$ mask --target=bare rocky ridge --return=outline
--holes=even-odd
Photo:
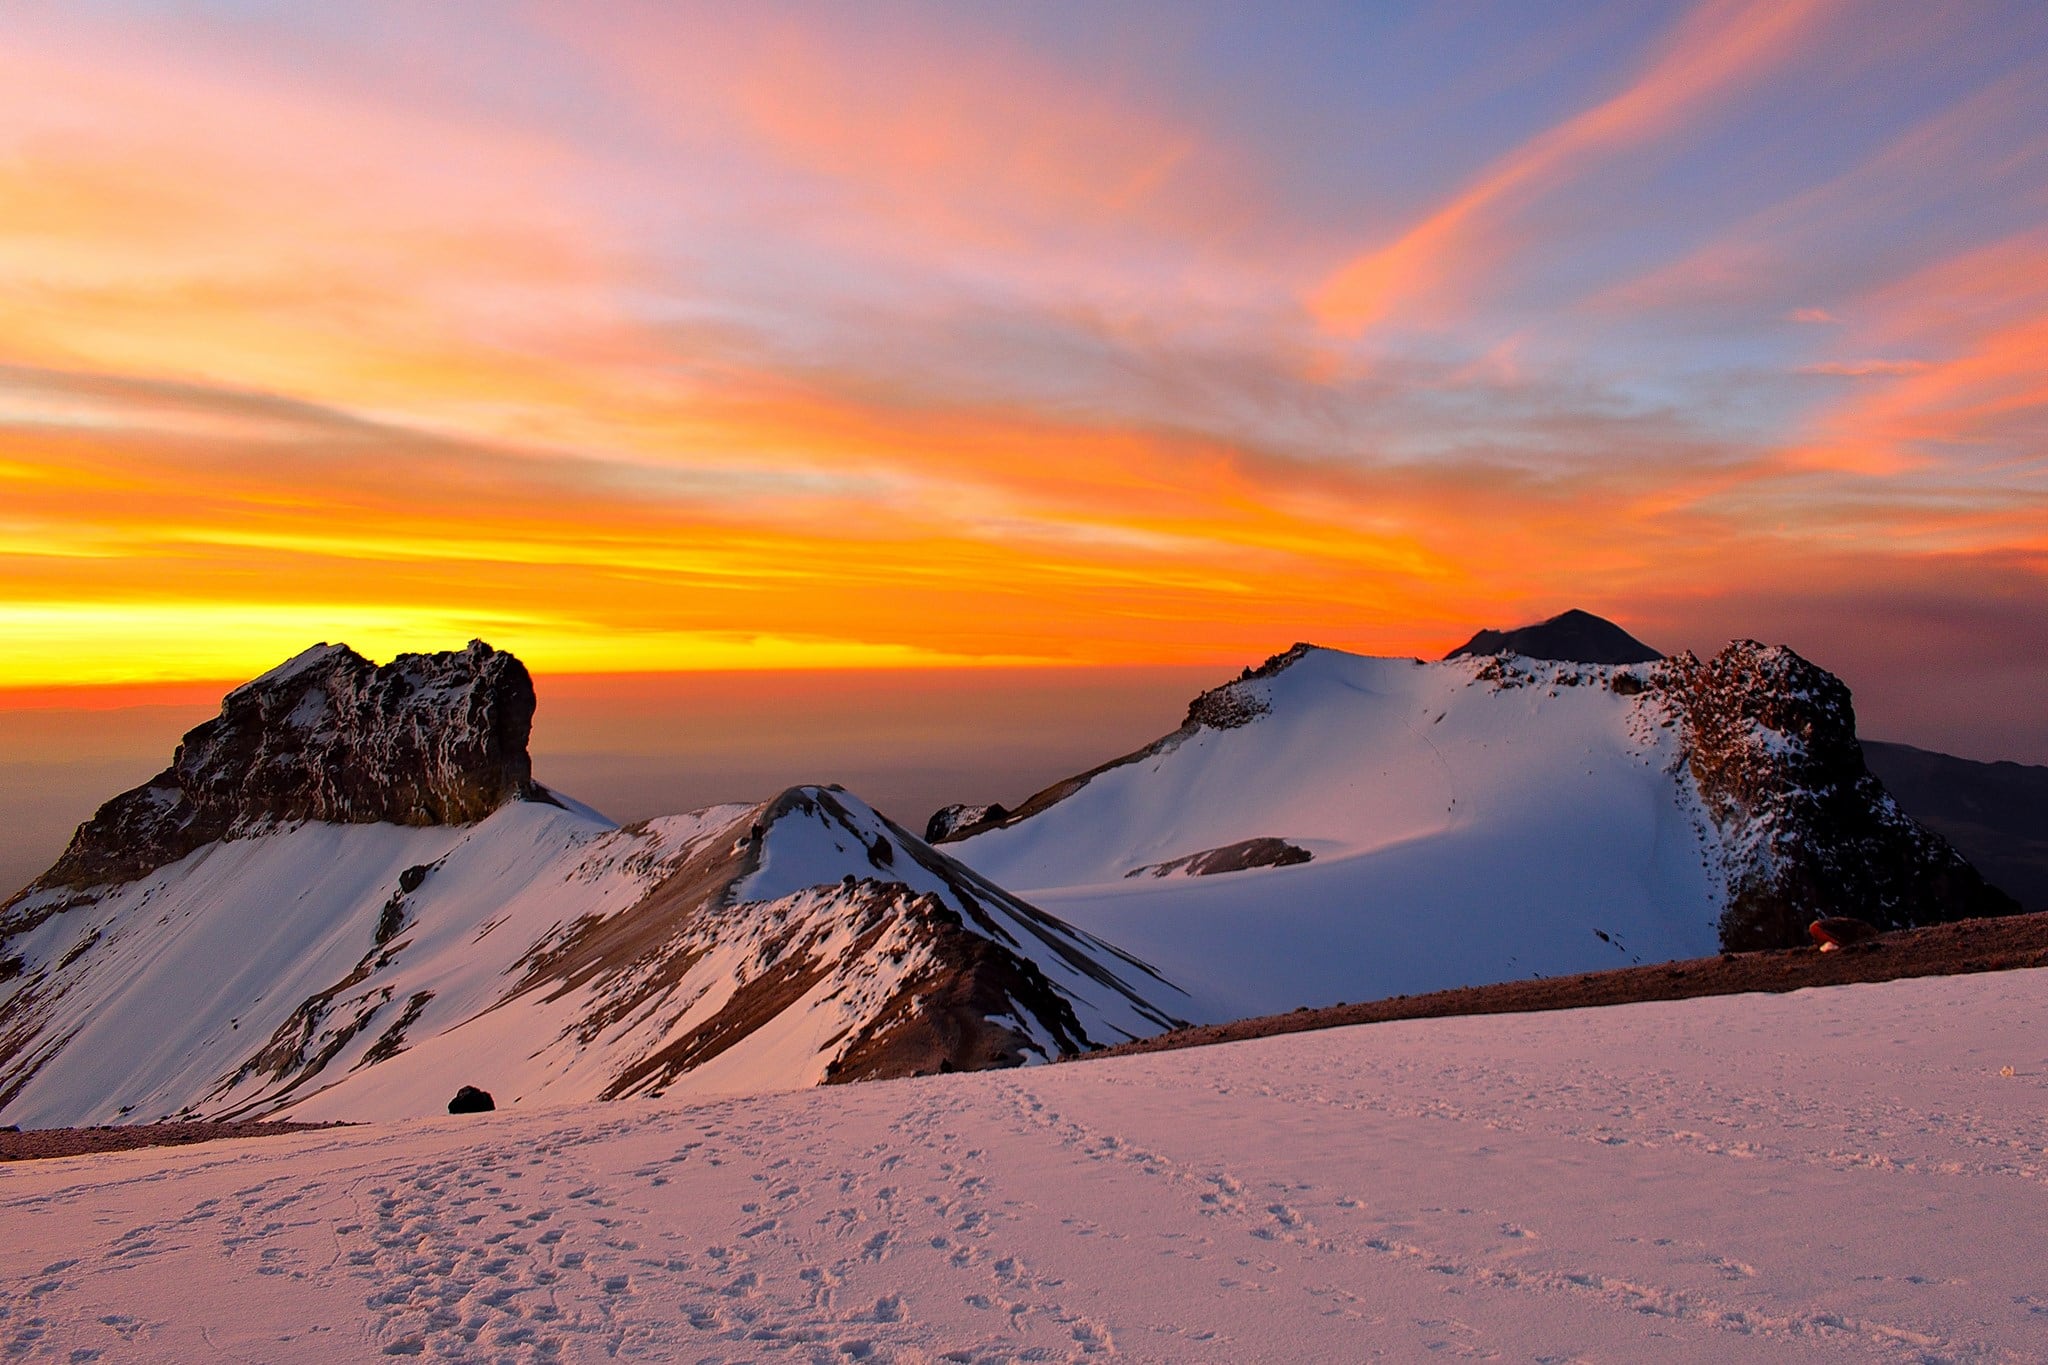
[[[532,779],[527,744],[536,702],[531,679],[519,659],[474,640],[463,651],[403,655],[379,667],[343,645],[320,644],[225,696],[220,715],[185,734],[169,767],[148,782],[105,803],[35,886],[79,888],[131,881],[210,843],[290,821],[435,825],[478,821],[509,800],[545,798]]]
[[[0,1163],[49,1159],[164,1146],[181,1146],[215,1141],[283,1136],[350,1126],[338,1123],[244,1122],[164,1122],[92,1127],[31,1130],[0,1129]]]
[[[1776,993],[1913,978],[2048,967],[2048,912],[1959,922],[1891,932],[1843,951],[1823,953],[1813,946],[1791,947],[1540,979],[1508,982],[1331,1006],[1176,1030],[1088,1054],[1091,1059],[1175,1050],[1340,1027],[1446,1017],[1593,1008],[1746,993]]]
[[[1740,951],[1801,945],[1810,921],[1843,914],[1889,929],[2018,912],[2019,904],[1990,886],[1948,842],[1909,818],[1868,771],[1858,742],[1849,690],[1836,678],[1785,647],[1738,640],[1706,662],[1683,652],[1652,669],[1651,685],[1684,726],[1687,766],[1702,804],[1720,834],[1727,895],[1720,930],[1723,948]]]

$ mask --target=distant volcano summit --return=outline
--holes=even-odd
[[[1653,662],[1665,656],[1612,622],[1575,608],[1541,622],[1504,631],[1482,629],[1461,646],[1451,651],[1445,658],[1513,654],[1534,659],[1592,664],[1623,665]]]

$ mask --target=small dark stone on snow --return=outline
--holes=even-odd
[[[489,1093],[473,1086],[466,1086],[461,1087],[453,1099],[449,1102],[448,1109],[451,1114],[463,1114],[495,1111],[495,1101]]]

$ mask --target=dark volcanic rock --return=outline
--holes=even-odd
[[[466,1085],[461,1087],[448,1105],[448,1113],[453,1114],[464,1114],[493,1112],[496,1108],[494,1099],[490,1093],[473,1086]]]
[[[1543,622],[1506,631],[1481,630],[1463,645],[1447,654],[1446,658],[1508,654],[1554,661],[1623,665],[1657,661],[1662,655],[1610,621],[1575,608]]]
[[[507,801],[544,795],[532,782],[527,743],[536,701],[531,679],[518,659],[475,640],[463,651],[403,655],[379,668],[343,645],[318,645],[226,695],[219,716],[187,732],[165,772],[104,804],[36,885],[82,887],[131,880],[177,860],[206,843],[284,822],[310,820],[338,823],[457,824],[482,819]]]
[[[1547,977],[1333,1006],[1183,1029],[1085,1054],[1088,1059],[1117,1057],[1374,1023],[1457,1016],[1573,1009],[1762,992],[1778,993],[1840,985],[2048,966],[2048,913],[1953,923],[1890,933],[1850,951],[1820,953],[1810,946],[1664,963],[1562,977]]]
[[[946,841],[968,827],[1001,822],[1010,814],[1001,804],[976,805],[955,803],[941,808],[928,819],[924,837],[929,844]]]
[[[1811,921],[1851,915],[1886,930],[2018,911],[2019,905],[1989,885],[1949,843],[1906,816],[1864,765],[1848,689],[1840,681],[1787,648],[1737,640],[1709,661],[1682,652],[1654,671],[1654,682],[1683,728],[1688,766],[1707,816],[1720,832],[1727,893],[1720,928],[1724,949],[1742,951],[1804,944]]]
[[[1134,868],[1125,874],[1127,879],[1145,875],[1164,877],[1178,872],[1196,876],[1212,875],[1260,868],[1295,865],[1311,861],[1313,856],[1308,850],[1274,837],[1256,837],[1163,862]]]

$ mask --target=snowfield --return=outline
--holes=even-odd
[[[34,1163],[0,1169],[0,1353],[26,1360],[359,1360],[392,1354],[475,1360],[1054,1361],[1116,1356],[1145,1361],[1424,1359],[2038,1361],[2048,1357],[2048,1287],[2041,1256],[2048,1219],[2048,970],[1581,1011],[1378,1025],[1101,1062],[838,1087],[681,1106],[643,1099]]]
[[[1505,681],[1495,660],[1468,657],[1434,664],[1311,648],[1281,671],[1230,688],[1263,710],[1237,726],[1172,737],[1019,822],[944,844],[942,849],[1023,898],[1151,963],[1192,994],[1191,1017],[1212,1021],[1480,983],[1574,973],[1714,953],[1724,901],[1717,870],[1721,851],[1684,770],[1682,737],[1654,696],[1616,691],[1618,676],[1639,683],[1649,670],[1518,660]],[[1309,851],[1312,862],[1200,877],[1130,877],[1133,870],[1255,838],[1279,839]]]

